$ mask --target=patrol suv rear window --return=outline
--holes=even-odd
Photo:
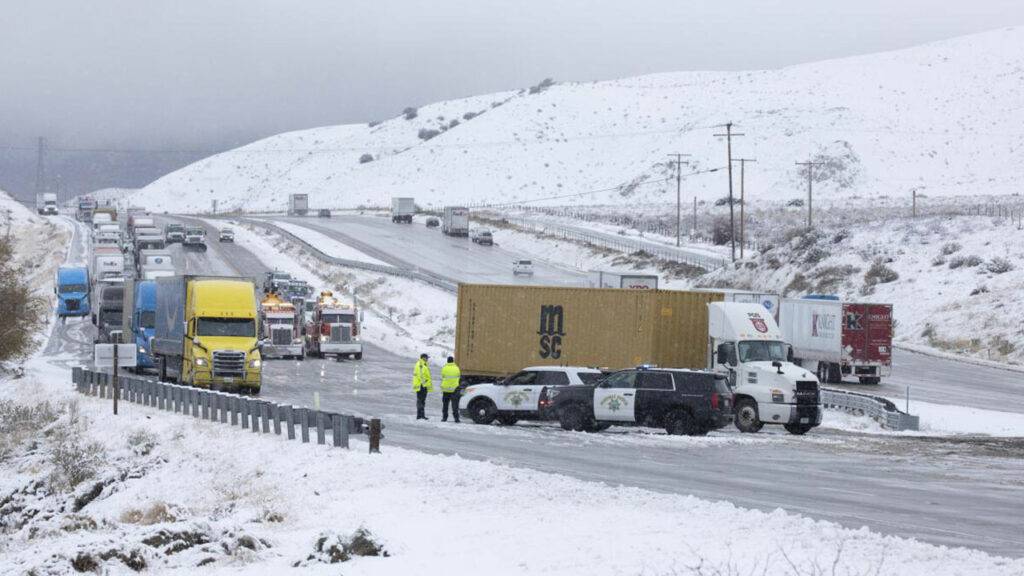
[[[581,381],[585,384],[592,385],[604,378],[604,374],[598,373],[579,373],[578,375]]]
[[[663,372],[647,372],[639,374],[639,382],[637,387],[641,389],[664,390],[674,390],[671,374]]]
[[[539,384],[541,385],[554,386],[564,386],[569,385],[569,380],[568,375],[563,372],[541,372]]]

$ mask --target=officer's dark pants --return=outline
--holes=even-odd
[[[428,392],[425,388],[421,388],[420,390],[416,392],[417,404],[417,419],[425,419],[425,404]]]
[[[442,420],[447,422],[448,416],[449,404],[451,405],[455,423],[460,421],[459,410],[459,404],[461,396],[461,392],[457,390],[453,392],[444,392],[442,395]]]

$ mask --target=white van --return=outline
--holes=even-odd
[[[534,272],[533,267],[532,260],[520,259],[513,260],[512,269],[514,275],[533,275]]]

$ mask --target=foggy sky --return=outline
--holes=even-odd
[[[48,156],[51,187],[58,177],[63,188],[76,193],[109,186],[137,187],[206,154],[286,130],[391,117],[403,108],[448,98],[528,86],[547,76],[560,80],[593,80],[675,70],[772,68],[822,59],[893,49],[1024,22],[1024,3],[1017,0],[977,0],[971,3],[948,0],[736,0],[732,1],[636,0],[604,1],[512,0],[400,1],[379,0],[2,0],[0,24],[0,188],[23,196],[34,189],[35,153],[11,148],[32,147],[39,135],[58,148],[152,150],[148,153],[54,152]]]

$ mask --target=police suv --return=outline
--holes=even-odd
[[[732,393],[724,377],[708,371],[639,367],[613,373],[593,385],[574,387],[550,387],[543,390],[538,401],[542,417],[557,418],[564,430],[598,432],[614,425],[662,427],[671,435],[703,435],[712,430],[724,427],[732,421]]]
[[[595,383],[603,377],[603,373],[596,368],[556,366],[537,366],[526,368],[508,378],[494,383],[476,384],[465,387],[462,396],[460,413],[470,418],[477,424],[490,424],[497,419],[502,425],[513,425],[519,420],[535,420],[541,417],[538,409],[541,390],[547,387],[567,387],[582,386]]]

